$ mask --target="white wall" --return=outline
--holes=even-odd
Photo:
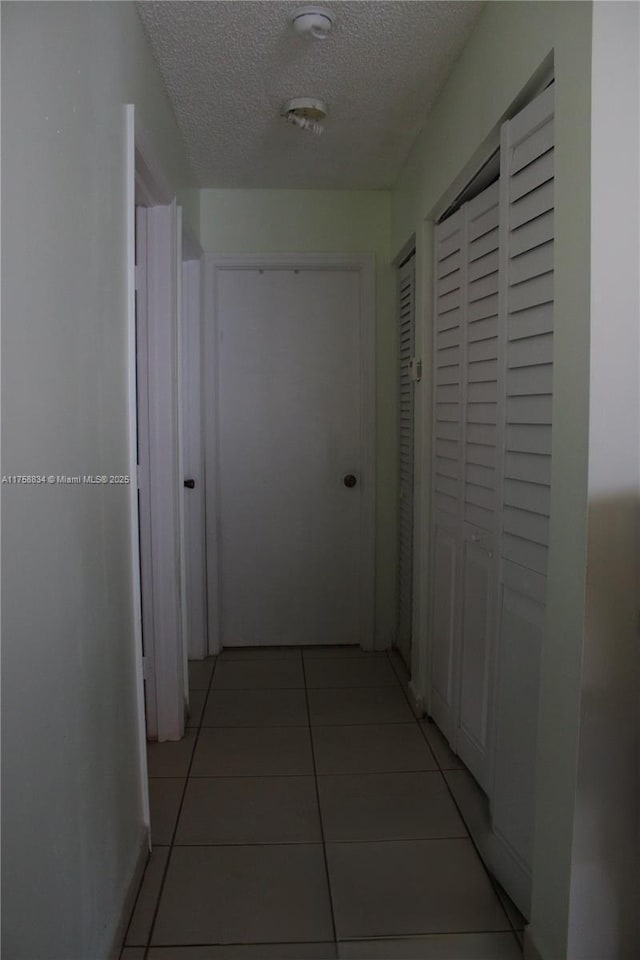
[[[390,264],[390,197],[387,191],[273,190],[225,190],[207,189],[201,191],[201,231],[203,248],[208,252],[222,253],[328,252],[335,253],[373,252],[376,257],[376,375],[377,381],[376,436],[377,456],[376,469],[376,645],[382,647],[390,645],[396,629],[397,529],[397,436],[395,289],[395,273]]]
[[[638,756],[640,686],[638,628],[640,597],[639,526],[640,458],[640,7],[634,3],[594,3],[593,21],[591,187],[591,285],[588,522],[585,638],[583,656],[576,808],[573,839],[568,955],[574,960],[632,960],[640,955],[639,922],[640,914]]]
[[[192,188],[175,122],[132,3],[2,3],[3,260],[2,265],[3,474],[121,474],[127,471],[127,422],[125,206],[125,102],[133,102],[194,227],[198,228],[198,196]],[[3,486],[2,790],[3,955],[16,960],[98,960],[109,953],[126,892],[144,839],[139,783],[129,541],[129,491],[123,486]]]

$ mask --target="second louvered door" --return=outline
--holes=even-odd
[[[463,384],[463,437],[462,540],[460,580],[460,628],[459,707],[457,715],[456,750],[483,788],[489,788],[492,654],[495,646],[497,576],[495,560],[499,527],[499,419],[502,373],[500,368],[499,301],[499,182],[495,182],[465,206],[466,230],[466,268]]]
[[[431,595],[431,658],[430,713],[450,741],[454,741],[458,697],[459,577],[462,537],[462,482],[463,468],[462,393],[465,311],[463,291],[466,285],[466,223],[463,211],[461,210],[437,226],[435,236],[435,321],[433,357],[433,379],[434,401],[432,476],[432,527],[431,560],[433,573]]]
[[[531,867],[534,813],[535,763],[540,661],[546,609],[546,584],[550,505],[553,366],[554,131],[553,85],[502,128],[502,209],[501,236],[506,365],[499,618],[500,622],[496,669],[495,775],[492,791],[492,811],[495,830],[523,869],[523,888],[528,886]]]
[[[553,89],[552,85],[502,128],[500,179],[438,225],[435,232],[434,389],[430,712],[452,745],[490,797],[498,876],[525,914],[529,905],[533,829],[540,660],[546,613],[547,556],[549,543],[553,366],[553,308],[554,174]]]
[[[407,667],[411,668],[413,552],[413,528],[414,462],[414,381],[411,374],[411,365],[415,351],[415,256],[413,255],[398,270],[399,383],[398,422],[399,440],[399,512],[398,575],[398,608],[397,645]]]

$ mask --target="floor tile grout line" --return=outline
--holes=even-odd
[[[266,946],[296,945],[313,946],[335,946],[337,942],[326,940],[309,940],[299,939],[294,941],[265,941],[207,942],[189,943],[185,944],[181,943],[174,943],[154,944],[154,949],[161,949],[214,947],[240,947],[253,946],[257,947]]]
[[[337,684],[313,685],[279,686],[273,685],[251,686],[244,687],[240,686],[215,686],[216,692],[248,692],[255,693],[256,691],[269,692],[303,691],[304,690],[312,691],[329,690],[333,691],[338,690],[342,691],[363,690],[395,689],[396,682],[401,683],[395,674],[394,677],[395,683],[363,684]]]
[[[256,729],[307,729],[309,725],[300,723],[292,724],[280,723],[276,724],[219,725],[213,726],[207,725],[203,725],[203,730],[239,729],[243,730]],[[380,726],[391,725],[395,726],[411,724],[411,720],[402,719],[400,720],[392,720],[380,721],[378,720],[357,722],[349,722],[339,721],[332,723],[312,723],[310,727],[345,727]]]
[[[313,779],[314,773],[254,774],[236,774],[232,773],[218,774],[192,774],[188,778],[192,780],[249,779]],[[429,768],[412,768],[410,769],[400,769],[368,770],[355,773],[342,771],[336,772],[318,772],[317,777],[384,776],[410,774],[437,774],[441,772],[437,769]],[[161,781],[175,779],[183,780],[183,777],[156,777],[151,779]]]
[[[397,681],[404,692],[404,687],[405,683],[395,665],[394,659],[391,655],[392,651],[397,651],[397,648],[388,648],[385,652],[388,661]],[[403,659],[403,664],[407,670],[410,677],[410,674],[409,668],[406,668],[406,666]],[[398,651],[398,656],[402,656],[401,655]],[[412,713],[415,715],[412,707]]]
[[[159,949],[215,947],[278,946],[284,945],[327,946],[334,946],[342,944],[355,944],[375,941],[381,943],[400,940],[409,942],[416,941],[435,936],[446,937],[467,936],[476,936],[484,934],[509,934],[510,931],[498,929],[447,931],[434,933],[433,931],[411,934],[395,934],[379,936],[374,935],[370,936],[344,937],[337,941],[319,940],[271,941],[203,942],[183,944],[179,943],[169,943],[155,944],[153,949]]]
[[[302,656],[302,668],[304,681],[309,733],[317,804],[325,870],[333,934],[333,942],[336,948],[337,956],[337,929],[333,894],[330,875],[326,842],[320,797],[313,731],[311,720],[311,712],[308,693],[304,656]]]
[[[508,923],[510,929],[495,931],[501,933],[510,933],[515,936],[518,948],[522,950],[521,931],[517,930],[511,918],[496,889],[496,882],[487,869],[474,841],[465,819],[452,791],[445,775],[445,771],[449,772],[449,768],[443,765],[433,750],[420,720],[416,715],[409,697],[405,688],[406,684],[396,670],[389,651],[385,651],[386,657],[400,686],[403,696],[408,703],[411,713],[411,719],[399,721],[374,721],[367,723],[336,723],[312,724],[311,718],[308,689],[354,690],[361,689],[389,689],[396,685],[389,685],[370,687],[357,686],[343,687],[309,688],[307,684],[303,647],[299,650],[305,684],[305,696],[307,711],[307,723],[303,725],[271,725],[265,728],[274,729],[280,727],[284,729],[309,729],[311,742],[313,766],[322,841],[289,841],[264,844],[260,843],[216,844],[179,844],[175,842],[179,821],[183,806],[189,779],[239,779],[231,775],[218,775],[211,777],[194,777],[191,772],[201,731],[205,729],[265,729],[264,725],[232,727],[208,727],[204,725],[204,717],[207,704],[213,686],[213,682],[217,661],[215,661],[207,690],[199,724],[195,727],[196,735],[188,769],[185,779],[180,806],[176,819],[173,833],[159,891],[157,895],[155,910],[144,953],[145,960],[147,960],[158,914],[172,853],[174,847],[205,846],[268,846],[295,845],[302,844],[319,846],[322,842],[334,934],[334,945],[339,945],[337,935],[333,897],[328,865],[327,850],[327,841],[325,835],[319,793],[319,776],[351,776],[355,774],[319,774],[317,770],[314,739],[314,727],[329,728],[344,726],[364,727],[376,725],[390,726],[407,725],[413,722],[418,724],[421,738],[422,738],[437,768],[428,770],[392,771],[374,771],[370,773],[356,774],[364,776],[380,774],[425,773],[439,773],[443,778],[446,787],[468,833],[468,837],[439,838],[435,837],[397,838],[393,840],[338,840],[329,842],[341,845],[357,844],[361,843],[412,842],[424,840],[470,840],[486,873]],[[274,778],[303,777],[308,778],[311,774],[285,774],[275,775],[263,774],[255,778]],[[261,689],[282,690],[303,688],[265,688],[229,688],[252,690]],[[422,936],[421,934],[400,934],[401,939],[409,939]],[[303,941],[311,943],[327,943],[330,941]],[[364,938],[366,939],[395,939],[395,937],[386,937],[380,938]],[[358,938],[343,938],[345,942],[352,940],[362,940]],[[291,660],[295,662],[296,658],[281,658]],[[331,659],[325,657],[313,659]],[[249,779],[253,775],[244,775]],[[149,778],[162,780],[167,778]],[[159,847],[168,845],[155,844]],[[358,659],[355,657],[342,659]],[[259,662],[247,660],[243,662]],[[492,931],[478,931],[482,932],[494,932]]]
[[[223,841],[201,841],[190,843],[174,843],[171,847],[184,848],[248,847],[312,846],[321,846],[323,843],[342,846],[370,844],[403,843],[453,841],[465,841],[469,839],[467,835],[458,835],[448,836],[415,836],[393,837],[371,837],[360,839],[346,840],[342,839],[312,840],[308,839],[298,840],[280,840],[258,841],[253,840]]]
[[[214,660],[200,720],[196,730],[195,739],[184,783],[182,794],[175,821],[168,853],[166,860],[151,922],[147,938],[143,960],[147,960],[156,923],[162,896],[175,843],[175,840],[187,790],[191,771],[195,756],[207,704],[211,690],[218,660],[217,656]]]

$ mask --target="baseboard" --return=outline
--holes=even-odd
[[[412,708],[417,719],[422,719],[426,714],[424,699],[420,693],[413,679],[408,682],[407,691],[409,695]]]
[[[109,950],[107,955],[109,960],[119,960],[129,921],[135,904],[149,856],[149,830],[145,828],[141,837],[132,872],[118,920],[112,936]]]

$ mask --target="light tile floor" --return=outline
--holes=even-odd
[[[396,655],[365,653],[354,647],[227,649],[219,658],[190,664],[191,716],[184,741],[148,745],[153,849],[127,934],[121,960],[290,960],[356,958],[391,960],[519,960],[522,918],[487,873],[472,844],[445,777],[462,766],[432,723],[416,721],[404,691],[405,671]]]

